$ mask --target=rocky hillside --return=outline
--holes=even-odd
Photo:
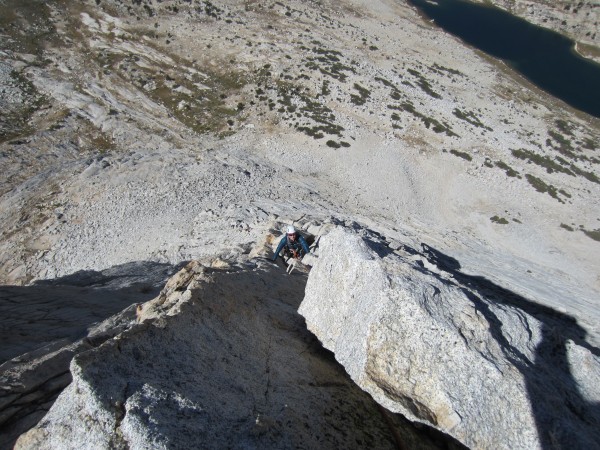
[[[221,404],[211,416],[199,399],[209,392],[208,384],[186,391],[213,360],[212,380],[222,379],[227,370],[218,353],[226,345],[229,357],[247,355],[247,391],[263,391],[264,372],[251,372],[254,363],[264,368],[264,355],[251,354],[271,342],[264,336],[252,345],[238,335],[220,341],[217,349],[204,348],[234,314],[239,323],[254,311],[268,317],[266,303],[272,294],[255,286],[281,285],[280,272],[251,260],[258,255],[268,255],[283,226],[293,223],[309,231],[327,223],[377,234],[393,249],[433,248],[460,264],[461,277],[482,278],[517,297],[573,319],[588,345],[600,346],[599,277],[600,208],[600,120],[576,110],[541,91],[497,61],[468,47],[425,20],[405,1],[109,0],[60,1],[6,0],[0,1],[0,262],[1,299],[10,321],[2,322],[5,337],[16,323],[26,339],[12,339],[2,353],[2,434],[18,416],[30,417],[25,429],[39,419],[71,377],[66,369],[73,355],[86,349],[71,365],[74,382],[42,428],[65,427],[54,419],[88,400],[72,396],[78,389],[111,388],[102,376],[114,369],[102,358],[119,354],[119,334],[125,331],[123,363],[115,389],[80,414],[105,418],[97,430],[121,429],[108,443],[166,441],[178,430],[137,427],[163,401],[189,413],[188,420],[206,420],[207,431],[229,412]],[[132,320],[132,308],[102,325],[104,319],[131,304],[152,298],[169,274],[193,259],[212,269],[229,267],[218,275],[212,298],[236,276],[249,282],[245,309],[235,310],[234,294],[223,312],[189,294],[196,311],[190,318],[154,318],[149,329],[158,334],[144,342],[145,326]],[[126,384],[145,365],[140,348],[154,361],[169,355],[156,341],[163,320],[170,345],[183,344],[195,355],[181,375],[182,392],[166,384],[166,369],[160,364],[150,383]],[[274,409],[282,404],[264,401],[260,409],[248,403],[244,418],[260,423],[259,414],[280,423],[264,436],[245,421],[230,438],[269,446],[285,422]],[[292,311],[302,299],[277,297],[283,316],[269,324],[278,340],[288,327],[300,333],[288,344],[298,350],[308,338]],[[364,442],[392,443],[379,422],[351,437]],[[349,389],[327,403],[333,409],[352,388],[350,382],[324,377]],[[328,440],[349,446],[346,423]],[[29,437],[32,446],[61,433],[37,431]],[[319,403],[308,393],[294,415]],[[48,297],[67,309],[54,311],[45,300],[44,289],[55,289]],[[310,358],[298,361],[299,383],[312,363]],[[221,321],[212,327],[203,316],[206,307]],[[79,297],[91,306],[69,309],[67,303]],[[192,334],[197,324],[207,325],[204,339]],[[36,371],[60,354],[54,370]],[[352,419],[371,418],[372,404]],[[292,422],[323,426],[321,419]],[[573,17],[596,10],[581,6]],[[69,318],[68,327],[55,326],[63,316]],[[331,359],[328,371],[343,372]],[[232,378],[224,390],[238,389]],[[291,364],[287,354],[277,364]]]
[[[270,215],[298,218],[307,213],[376,219],[383,228],[433,236],[448,246],[482,255],[491,246],[495,255],[528,260],[518,272],[541,273],[531,263],[564,273],[578,285],[598,287],[598,279],[587,270],[598,262],[587,250],[598,238],[598,121],[576,112],[533,88],[502,66],[486,60],[426,23],[403,2],[260,3],[256,2],[103,2],[3,2],[3,95],[2,152],[2,280],[11,283],[67,275],[81,269],[103,269],[129,261],[150,260],[173,263],[245,244],[260,236]]]

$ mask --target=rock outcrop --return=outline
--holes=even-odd
[[[139,306],[132,326],[97,348],[78,354],[71,363],[72,382],[60,396],[41,422],[17,441],[16,449],[88,448],[395,448],[400,441],[412,448],[437,448],[438,441],[410,427],[400,416],[385,411],[351,381],[343,369],[306,329],[303,319],[296,310],[304,294],[306,275],[296,272],[291,276],[271,263],[255,260],[236,268],[209,268],[193,261],[172,278],[155,300]]]
[[[165,282],[177,269],[167,264],[143,263],[129,263],[100,272],[92,271],[82,271],[56,280],[40,282],[30,286],[0,286],[0,315],[3,319],[0,328],[0,340],[2,347],[0,354],[0,448],[11,448],[18,436],[36,424],[46,413],[62,390],[71,382],[70,363],[74,355],[94,348],[128,328],[135,317],[135,306],[129,306],[155,297]]]
[[[321,238],[318,258],[312,269],[299,312],[306,318],[307,326],[344,366],[352,378],[381,404],[414,420],[430,424],[448,433],[471,448],[593,448],[600,440],[600,351],[586,342],[584,330],[571,318],[519,296],[481,277],[462,274],[457,261],[428,246],[418,251],[405,246],[395,252],[377,237],[352,233],[338,228]]]
[[[72,382],[72,375],[69,370],[70,363],[75,355],[95,348],[129,327],[135,315],[135,308],[130,307],[92,328],[87,336],[75,342],[69,342],[69,339],[62,339],[9,361],[0,366],[0,448],[11,448],[17,438],[38,423],[48,411],[58,396]]]

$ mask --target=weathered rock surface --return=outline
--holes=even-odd
[[[64,338],[73,342],[88,334],[90,328],[97,323],[121,311],[133,303],[146,301],[155,297],[160,291],[165,282],[177,269],[168,264],[138,262],[126,264],[101,271],[81,271],[68,276],[46,281],[40,281],[29,286],[0,286],[0,315],[3,319],[0,325],[0,340],[3,344],[0,350],[0,364],[13,358],[37,349],[42,346]]]
[[[74,355],[91,349],[101,344],[129,327],[135,317],[135,307],[131,307],[91,328],[86,337],[71,343],[69,338],[58,340],[6,362],[0,366],[0,448],[11,448],[18,436],[34,426],[48,411],[57,397],[73,378],[68,368]]]
[[[156,296],[166,279],[177,269],[167,264],[145,263],[130,263],[99,272],[85,271],[50,281],[41,281],[31,286],[0,286],[0,315],[2,319],[0,326],[0,439],[0,448],[10,448],[19,435],[35,425],[48,410],[58,395],[71,381],[69,366],[74,355],[98,346],[130,326],[132,320],[135,316],[135,307],[130,307],[133,303],[147,300]]]
[[[344,366],[352,378],[385,407],[445,431],[471,448],[594,448],[600,441],[600,350],[586,342],[585,332],[572,318],[517,295],[481,277],[461,274],[459,262],[425,245],[420,252],[405,246],[395,252],[374,236],[353,234],[339,227],[320,239],[319,255],[308,280],[305,298],[298,311],[306,318],[308,327]]]
[[[40,423],[17,441],[16,449],[104,448],[395,448],[398,440],[413,448],[433,448],[438,446],[435,440],[405,425],[399,416],[381,410],[373,400],[353,383],[331,356],[306,329],[304,321],[295,311],[303,296],[307,276],[297,273],[290,276],[272,264],[259,261],[226,270],[209,269],[194,261],[171,279],[156,299],[138,307],[136,324],[99,347],[76,355],[71,365],[73,380]]]

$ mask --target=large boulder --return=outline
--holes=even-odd
[[[320,239],[318,257],[309,276],[305,297],[299,309],[309,328],[345,367],[352,379],[382,405],[415,421],[431,424],[472,448],[595,448],[600,440],[600,352],[585,340],[585,333],[574,319],[517,295],[483,278],[461,274],[459,262],[432,248],[393,250],[374,235],[337,228]]]
[[[243,267],[227,268],[225,264],[213,264],[213,269],[193,261],[171,279],[157,298],[138,307],[136,323],[100,346],[75,356],[70,367],[73,379],[38,425],[18,439],[16,449],[121,448],[395,448],[399,439],[412,448],[439,448],[434,440],[402,425],[403,418],[385,411],[353,383],[343,369],[307,330],[297,308],[303,298],[306,276],[297,272],[291,275],[271,263],[260,261]]]

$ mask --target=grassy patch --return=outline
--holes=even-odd
[[[517,150],[512,150],[511,152],[516,158],[530,162],[545,168],[548,173],[559,172],[565,173],[572,176],[576,175],[572,171],[548,157],[537,154],[529,150],[523,149],[519,149]]]
[[[413,69],[408,69],[408,72],[412,75],[417,79],[416,83],[423,91],[429,95],[434,98],[440,99],[442,95],[440,95],[433,90],[430,84],[426,78],[420,73]]]
[[[153,101],[164,106],[181,123],[198,133],[217,133],[230,132],[230,121],[244,114],[244,107],[240,108],[240,103],[226,100],[238,94],[244,86],[256,78],[256,74],[232,70],[224,64],[220,68],[202,67],[202,73],[184,71],[188,62],[172,56],[176,61],[176,65],[160,64],[153,60],[148,60],[143,56],[115,54],[105,53],[102,57],[102,63],[110,72],[127,80],[145,92]]]
[[[570,194],[566,191],[563,189],[559,189],[558,192],[562,195],[567,198],[572,198],[571,194]]]
[[[354,83],[354,89],[358,91],[358,95],[355,94],[351,94],[350,99],[351,97],[351,102],[358,106],[363,105],[365,104],[370,95],[370,91],[356,83]]]
[[[405,111],[410,113],[414,116],[418,118],[424,123],[426,128],[428,129],[431,127],[434,132],[439,133],[444,133],[449,136],[459,136],[451,130],[450,126],[441,123],[435,119],[424,115],[416,110],[412,102],[406,101],[401,104],[400,106],[388,105],[388,109],[397,109]]]
[[[341,136],[341,132],[345,130],[342,126],[335,124],[335,116],[330,108],[305,96],[301,96],[300,99],[303,104],[299,109],[302,115],[311,122],[314,124],[310,125],[306,125],[298,126],[297,129],[317,139],[321,138],[325,134]]]
[[[520,179],[519,172],[515,170],[507,164],[502,161],[496,161],[495,164],[496,166],[505,171],[507,176],[512,177],[519,177]]]
[[[19,103],[3,103],[2,113],[0,115],[0,142],[5,142],[20,137],[34,133],[35,131],[30,122],[33,115],[37,110],[49,105],[49,100],[46,96],[39,93],[35,87],[28,79],[18,72],[13,70],[10,74],[10,78],[8,83],[21,100]]]
[[[548,173],[561,172],[573,176],[579,175],[594,183],[600,184],[600,179],[592,172],[585,171],[574,164],[567,161],[562,158],[558,157],[557,158],[558,163],[548,157],[539,155],[531,151],[523,149],[512,150],[513,155],[518,158],[538,165],[545,168]]]
[[[392,99],[397,101],[401,99],[401,93],[397,86],[388,80],[385,79],[381,77],[375,77],[375,80],[383,84],[387,87],[391,89],[391,91],[390,95]]]
[[[558,200],[561,204],[565,202],[559,197],[559,193],[563,195],[570,196],[566,191],[562,190],[559,192],[555,186],[547,184],[542,180],[530,174],[526,174],[525,176],[528,181],[538,192],[545,193]]]
[[[218,20],[221,20],[221,16],[225,13],[225,11],[215,5],[211,2],[207,0],[205,0],[201,3],[203,3],[204,9],[205,14]]]
[[[462,76],[464,76],[464,74],[458,70],[450,68],[445,67],[437,64],[438,63],[434,63],[431,67],[431,69],[439,73],[444,72],[448,74]]]
[[[342,62],[343,56],[341,52],[320,47],[320,42],[314,40],[313,43],[319,45],[319,47],[315,46],[310,49],[303,46],[300,48],[306,51],[308,50],[317,55],[306,58],[306,67],[312,70],[318,70],[323,74],[343,82],[347,80],[347,72],[356,73],[355,69]]]
[[[395,85],[391,82],[381,77],[375,77],[375,80],[383,84],[387,87],[394,89],[397,89]]]
[[[205,70],[209,77],[200,81],[210,89],[199,91],[186,79],[178,79],[170,82],[167,77],[156,80],[159,87],[151,95],[157,97],[180,121],[196,131],[201,133],[214,132],[223,132],[231,119],[242,112],[236,106],[228,106],[224,99],[239,91],[246,83],[246,77],[243,73],[229,72],[209,72]],[[173,87],[178,85],[189,88],[189,90],[176,91]],[[192,92],[191,96],[186,92]]]
[[[555,123],[558,129],[562,132],[568,135],[573,136],[573,132],[574,126],[570,124],[566,121],[561,119],[556,119]]]
[[[592,239],[596,241],[600,241],[600,229],[592,230],[591,231],[589,230],[582,229],[581,231],[587,236]]]
[[[294,84],[290,81],[271,79],[270,65],[266,65],[257,72],[257,88],[255,92],[257,100],[267,105],[272,112],[279,103],[277,111],[289,125],[315,139],[321,139],[328,135],[342,136],[343,127],[335,123],[336,117],[332,110],[320,101],[318,99],[330,93],[328,80],[324,80],[321,89],[321,95],[317,95],[317,100],[307,94],[307,90],[303,86]]]
[[[584,148],[590,150],[595,150],[599,148],[599,146],[598,142],[594,139],[589,137],[585,137],[580,145]]]
[[[47,2],[42,2],[18,0],[5,0],[0,2],[0,26],[2,37],[2,50],[10,50],[16,53],[42,56],[45,48],[49,45],[61,45],[60,39],[51,17],[51,12]]]
[[[577,174],[578,175],[582,176],[587,179],[587,180],[595,183],[600,184],[600,180],[596,175],[595,173],[586,171],[580,168],[573,164],[570,165],[571,170]]]
[[[454,108],[453,114],[460,119],[465,121],[476,127],[482,128],[491,131],[493,130],[489,127],[484,125],[475,114],[474,112],[464,112],[457,108]]]
[[[453,149],[451,149],[450,152],[452,154],[459,157],[464,159],[468,161],[472,161],[472,159],[471,155],[465,152],[458,151]]]
[[[571,140],[566,137],[558,132],[549,129],[548,133],[550,137],[546,141],[546,145],[552,148],[560,153],[565,156],[572,159],[576,160],[580,157],[576,154],[572,145]]]
[[[575,229],[568,225],[567,224],[561,223],[560,227],[567,230],[568,231],[569,231],[573,232],[574,230]]]
[[[96,131],[88,134],[87,139],[89,139],[89,144],[94,152],[98,152],[101,154],[107,154],[112,152],[116,148],[112,140],[109,136],[104,133],[100,131]]]

